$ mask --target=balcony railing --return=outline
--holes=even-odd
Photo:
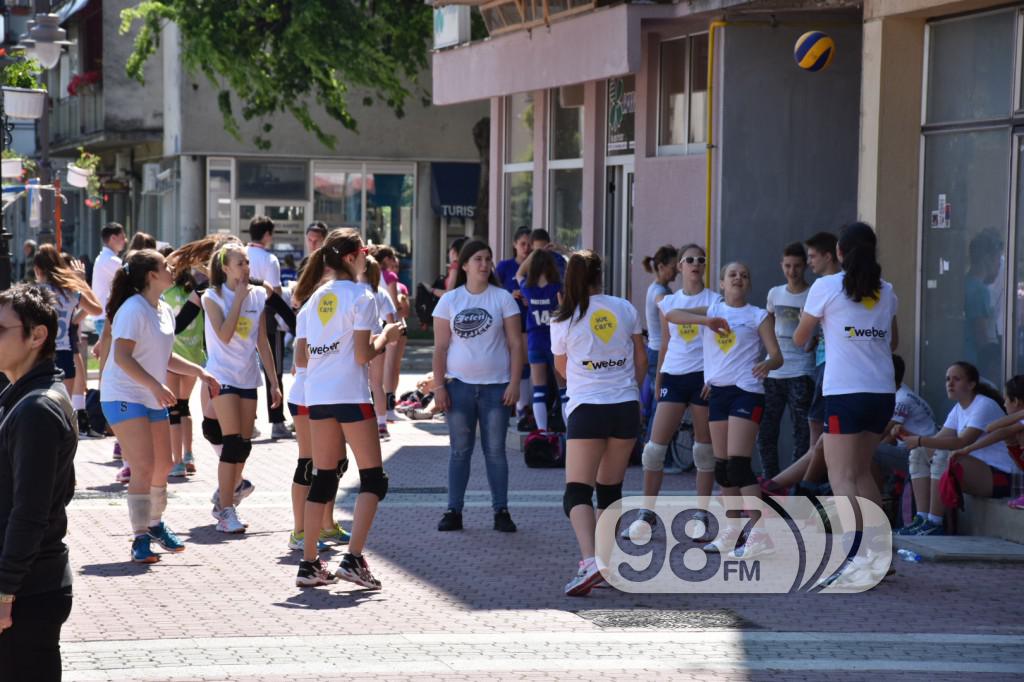
[[[49,123],[50,129],[50,140],[52,144],[63,144],[75,142],[102,130],[104,123],[103,92],[101,87],[94,86],[87,92],[81,92],[76,96],[55,100]]]

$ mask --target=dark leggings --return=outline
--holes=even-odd
[[[59,644],[62,625],[70,615],[72,604],[71,586],[61,590],[18,598],[14,603],[12,613],[13,626],[0,633],[0,677],[6,682],[56,682],[61,680],[62,669]]]

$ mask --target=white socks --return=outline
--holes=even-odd
[[[151,505],[150,516],[150,522],[149,527],[157,526],[161,523],[162,517],[167,505],[167,486],[157,487],[153,486],[150,490]]]

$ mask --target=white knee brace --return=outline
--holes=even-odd
[[[645,446],[642,452],[642,466],[645,471],[663,471],[668,446],[649,441]]]
[[[911,480],[915,480],[923,478],[930,478],[931,474],[930,461],[930,452],[927,448],[919,447],[911,450],[909,454],[908,463],[908,467]]]
[[[715,468],[715,460],[713,448],[710,443],[695,443],[692,448],[693,459],[695,467],[698,472],[713,472]]]
[[[936,450],[933,455],[930,467],[931,479],[936,480],[941,479],[943,473],[945,473],[950,455],[949,451],[940,450]]]

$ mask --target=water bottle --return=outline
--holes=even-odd
[[[908,549],[899,549],[897,553],[902,559],[909,562],[918,563],[922,562],[922,557],[918,554]]]

